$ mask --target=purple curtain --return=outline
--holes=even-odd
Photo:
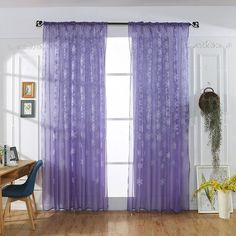
[[[189,109],[188,80],[188,38],[189,24],[185,23],[129,23],[129,36],[131,39],[131,50],[133,67],[132,71],[133,75],[133,101],[134,133],[133,164],[130,170],[129,179],[129,188],[128,209],[138,211],[142,210],[173,211],[177,212],[181,210],[188,209],[189,199],[189,166],[188,143]]]
[[[105,121],[106,112],[105,105],[105,52],[107,25],[102,23],[77,23],[73,22],[65,23],[48,23],[44,23],[43,40],[44,59],[43,66],[43,80],[41,116],[42,132],[42,150],[41,154],[44,161],[43,184],[43,205],[44,209],[87,210],[102,210],[107,209],[107,200],[105,158],[106,160],[105,143],[106,138]]]

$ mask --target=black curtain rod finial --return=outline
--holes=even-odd
[[[193,21],[191,25],[194,27],[192,28],[199,28],[200,26],[199,27],[199,22],[198,21],[194,21],[194,23]]]
[[[37,20],[36,23],[36,27],[41,27],[43,25],[43,21]]]

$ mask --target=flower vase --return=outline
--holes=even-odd
[[[225,191],[218,190],[218,203],[219,213],[219,217],[223,219],[229,219],[230,217],[230,213],[231,203],[230,198],[231,200],[230,196],[231,192],[229,191],[223,192]]]

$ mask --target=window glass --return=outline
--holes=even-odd
[[[129,41],[127,37],[113,37],[107,39],[106,56],[106,73],[130,73],[130,58]]]
[[[129,108],[130,88],[130,77],[128,76],[107,76],[106,81],[106,87],[107,107],[107,118],[129,118]]]
[[[108,119],[107,124],[107,157],[108,162],[128,162],[129,150],[129,123],[131,123],[127,120],[117,121],[118,120],[113,120],[109,121]]]
[[[132,121],[130,117],[130,59],[129,42],[128,37],[107,38],[106,63],[106,92],[107,114],[107,166],[108,174],[107,172],[108,186],[108,198],[114,198],[118,197],[120,198],[127,197],[128,183],[128,167],[130,147],[129,132]],[[116,201],[112,201],[114,205],[109,205],[109,209],[115,209]]]
[[[108,164],[108,196],[111,197],[127,197],[128,176],[128,167],[127,163],[126,165],[114,165],[110,164],[109,166]]]

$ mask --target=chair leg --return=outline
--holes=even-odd
[[[27,198],[29,199],[31,212],[33,219],[34,221],[36,218],[36,216],[33,205],[32,204],[32,200],[30,196]]]
[[[11,211],[11,205],[10,203],[8,214],[10,215]],[[11,181],[11,184],[14,184],[15,182],[16,181]]]
[[[11,205],[10,203],[9,208],[8,214],[11,215]]]
[[[7,201],[4,212],[3,216],[4,220],[8,212],[8,214],[10,214],[11,200],[11,198],[8,198]]]
[[[37,214],[37,205],[36,204],[34,192],[32,194],[33,202],[34,206],[35,214]]]
[[[30,195],[29,198],[31,205],[30,203],[32,215],[34,220],[36,219],[36,213],[34,207],[35,209],[33,200]]]
[[[34,222],[33,217],[32,207],[30,197],[26,197],[26,204],[29,217],[31,222],[32,228],[34,230],[35,230],[35,226]]]

